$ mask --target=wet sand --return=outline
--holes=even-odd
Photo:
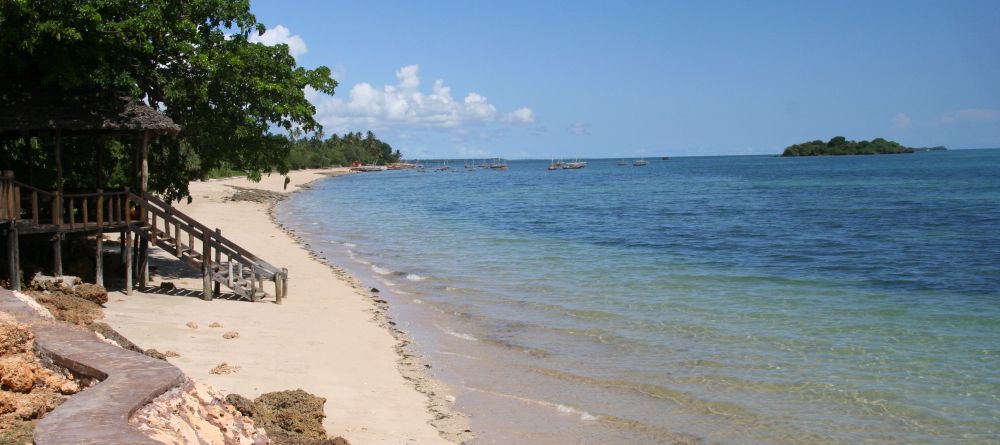
[[[356,445],[383,443],[444,444],[469,438],[466,419],[453,413],[446,401],[451,389],[419,372],[424,364],[407,352],[408,339],[387,320],[385,303],[343,271],[318,260],[270,217],[271,202],[230,201],[238,187],[288,194],[332,174],[346,173],[346,169],[294,171],[286,190],[283,176],[271,175],[256,183],[237,178],[193,183],[189,186],[194,202],[176,207],[208,226],[220,228],[224,235],[272,264],[289,269],[289,295],[280,306],[270,300],[254,304],[225,295],[212,301],[201,301],[201,274],[155,248],[151,250],[151,288],[126,296],[119,292],[111,292],[105,313],[109,324],[141,347],[177,351],[181,356],[169,360],[190,376],[218,387],[223,393],[236,393],[252,398],[266,392],[300,388],[327,399],[324,425],[330,435],[341,435]],[[227,374],[213,374],[208,371],[224,362],[238,370]],[[175,284],[176,290],[157,288],[162,281]],[[238,338],[223,338],[225,332],[239,332]]]

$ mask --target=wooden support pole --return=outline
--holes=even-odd
[[[221,273],[221,249],[216,248],[214,252],[214,262],[217,268],[218,267]],[[215,281],[214,284],[213,295],[221,295],[221,284],[219,281]],[[217,228],[215,231],[217,236],[221,238],[221,229]]]
[[[277,304],[281,304],[283,299],[282,290],[283,284],[282,286],[283,279],[282,274],[278,273],[274,275],[275,291],[275,300]]]
[[[95,284],[104,287],[103,272],[103,233],[99,231],[96,236],[96,252],[95,275]]]
[[[132,291],[132,282],[133,278],[132,267],[132,234],[130,226],[126,226],[125,232],[125,237],[123,240],[123,247],[125,263],[125,291],[126,295],[131,295]]]
[[[19,291],[21,290],[20,270],[19,259],[19,238],[17,228],[15,224],[11,224],[8,233],[8,249],[9,281],[12,290]]]
[[[287,298],[288,292],[288,268],[282,268],[282,291],[281,289],[282,298]]]
[[[137,232],[135,238],[136,237],[138,258],[137,257],[138,287],[141,289],[145,289],[148,284],[148,250],[149,244],[147,239],[143,239]]]
[[[104,223],[104,196],[102,188],[97,188],[96,208],[96,214],[98,231],[96,235],[96,252],[95,275],[95,284],[102,286],[104,285],[103,278],[103,231],[102,231]]]
[[[142,131],[140,150],[141,150],[140,183],[140,191],[139,196],[144,199],[147,199],[149,173],[148,162],[150,131]],[[139,271],[140,275],[140,285],[145,287],[148,281],[149,272],[148,265],[148,254],[150,241],[148,237],[140,240],[142,244],[140,262],[141,266]],[[148,210],[144,204],[141,209],[140,216],[143,225],[148,221]]]
[[[95,205],[96,217],[96,222],[98,229],[102,228],[104,221],[104,196],[102,188],[97,188],[97,196]]]
[[[62,224],[62,198],[64,194],[63,186],[64,186],[63,174],[61,158],[61,133],[56,131],[53,138],[56,169],[57,175],[56,205],[59,210],[58,214],[54,214],[54,219],[56,219],[56,224]]]
[[[122,230],[119,235],[120,235],[119,239],[120,243],[120,253],[119,257],[121,262],[121,265],[124,266],[126,259],[126,251],[129,247],[126,242],[126,231]]]
[[[62,240],[64,236],[62,232],[57,232],[52,236],[53,250],[53,275],[58,276],[63,275],[62,260]]]
[[[180,228],[179,224],[175,221],[174,228],[175,237],[174,235],[175,250],[176,250],[175,256],[179,258],[181,257],[182,251],[180,233]]]
[[[212,279],[211,274],[212,270],[211,259],[210,232],[206,231],[202,235],[202,248],[203,246],[202,259],[203,285],[203,300],[208,301],[212,301]]]
[[[38,194],[36,190],[32,190],[31,193],[32,220],[35,225],[39,225],[39,213],[38,198]]]
[[[257,292],[257,283],[256,270],[251,267],[251,274],[249,278],[250,286],[250,297],[252,302],[258,301]]]

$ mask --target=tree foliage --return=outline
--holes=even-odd
[[[36,82],[45,88],[114,90],[142,99],[159,108],[183,128],[178,138],[156,138],[150,150],[150,188],[172,199],[187,195],[187,181],[206,176],[209,170],[224,165],[234,166],[253,179],[270,170],[287,171],[291,141],[273,131],[278,128],[290,133],[320,131],[320,126],[314,118],[315,109],[303,95],[306,87],[332,95],[337,84],[326,67],[307,69],[300,67],[284,45],[267,46],[249,41],[251,35],[266,30],[250,11],[248,0],[1,0],[0,5],[0,83],[17,84]],[[93,151],[92,156],[101,158],[108,181],[130,170],[128,148],[94,138],[63,143]],[[0,150],[12,158],[38,142],[25,140],[1,142]],[[52,168],[41,163],[45,156],[20,156],[34,163],[17,168]],[[67,169],[88,168],[93,165],[63,163]],[[117,159],[118,164],[103,164]],[[68,171],[67,179],[76,175]]]
[[[361,133],[348,133],[342,136],[336,134],[325,140],[318,136],[293,142],[288,162],[291,169],[310,168],[320,168],[334,166],[342,166],[357,162],[365,164],[384,164],[398,162],[402,156],[398,150],[394,151],[389,144],[378,139],[370,130],[364,137]]]
[[[825,143],[818,140],[792,145],[785,149],[782,156],[807,156],[830,155],[856,155],[913,153],[913,149],[902,145],[894,141],[889,141],[882,138],[876,138],[871,141],[851,141],[842,136],[836,136]]]

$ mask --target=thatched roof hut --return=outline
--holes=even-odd
[[[112,134],[149,132],[176,135],[181,128],[168,117],[140,101],[113,92],[44,90],[31,88],[8,87],[0,89],[0,136],[15,137],[57,133],[64,135]]]

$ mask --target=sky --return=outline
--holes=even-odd
[[[914,147],[945,145],[954,149],[1000,147],[1000,1],[700,1],[696,2],[588,1],[298,1],[252,0],[251,9],[269,30],[257,41],[287,44],[301,67],[329,66],[339,84],[333,96],[307,91],[326,133],[371,130],[409,158],[571,158],[772,154],[794,143],[840,135],[856,140],[884,137]]]

